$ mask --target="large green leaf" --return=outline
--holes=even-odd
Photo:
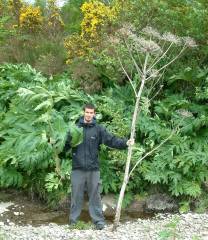
[[[83,140],[83,128],[80,128],[75,125],[76,124],[70,123],[70,125],[69,130],[72,138],[71,142],[71,146],[74,147],[80,144]]]

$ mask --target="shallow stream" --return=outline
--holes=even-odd
[[[42,224],[46,224],[53,223],[59,224],[59,225],[68,223],[68,219],[69,213],[67,209],[66,211],[60,210],[52,210],[45,204],[36,199],[32,200],[26,195],[20,191],[20,192],[13,190],[0,190],[0,222],[3,222],[5,224],[26,225],[29,224],[34,226],[38,226]],[[154,215],[150,214],[141,215],[135,214],[127,214],[123,213],[121,218],[121,222],[124,222],[138,218],[150,218]],[[80,220],[87,222],[91,221],[88,212],[83,210],[80,217]],[[106,220],[109,223],[113,221],[113,218],[107,217]]]

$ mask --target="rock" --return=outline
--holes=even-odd
[[[127,213],[132,213],[137,214],[144,213],[145,211],[146,199],[144,198],[140,198],[142,199],[136,198],[138,199],[134,199],[133,201],[127,209],[126,208]]]
[[[158,194],[153,194],[148,197],[146,201],[146,207],[145,207],[147,212],[153,212],[151,211],[158,212],[172,212],[178,210],[178,206],[177,202],[173,198],[166,194],[156,193]]]
[[[14,204],[11,202],[1,202],[0,205],[0,213],[4,213],[4,212],[8,211],[8,207],[12,206]]]
[[[108,194],[104,196],[103,195],[102,202],[102,208],[105,216],[108,217],[113,217],[115,215],[117,200],[116,200],[114,195],[112,194]]]
[[[22,215],[24,215],[24,213],[22,212],[13,212],[13,214],[17,216]]]

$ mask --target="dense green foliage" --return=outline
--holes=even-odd
[[[85,1],[69,1],[61,8],[60,13],[65,25],[46,30],[45,24],[37,35],[11,26],[16,24],[14,15],[10,16],[8,7],[3,8],[0,0],[0,9],[4,10],[0,15],[0,156],[0,187],[21,187],[29,189],[51,202],[55,202],[66,195],[70,190],[71,156],[61,153],[64,143],[67,131],[74,128],[74,122],[82,113],[82,105],[87,102],[94,102],[97,107],[97,118],[99,122],[106,126],[108,130],[121,137],[129,137],[130,126],[134,103],[134,95],[128,80],[120,68],[114,51],[108,45],[107,38],[124,23],[128,22],[134,25],[137,32],[147,25],[152,26],[164,32],[172,32],[180,36],[188,35],[196,39],[198,47],[187,51],[165,72],[164,77],[155,87],[153,92],[149,93],[149,84],[144,91],[142,101],[142,109],[137,123],[136,142],[134,149],[132,164],[136,162],[144,153],[149,151],[170,135],[173,129],[178,129],[164,145],[142,162],[133,173],[127,188],[126,201],[131,199],[132,194],[150,191],[154,186],[175,196],[181,196],[187,198],[196,198],[203,194],[202,184],[208,180],[208,102],[207,40],[208,10],[207,2],[202,0],[194,1],[158,1],[129,0],[115,22],[105,25],[103,36],[87,56],[76,57],[71,65],[66,66],[67,52],[64,46],[64,40],[67,35],[80,34],[82,17],[80,7]],[[126,157],[126,151],[110,150],[103,145],[100,152],[101,166],[101,172],[103,183],[103,193],[113,192],[118,193],[122,182]],[[120,52],[124,65],[137,82],[138,78],[125,50],[121,48]],[[49,10],[45,1],[36,1],[35,5],[40,6],[44,16],[49,17]],[[74,145],[81,141],[81,133],[74,130]],[[113,4],[117,1],[101,1]],[[173,56],[177,49],[172,49]]]
[[[79,116],[80,112],[80,108],[75,108],[78,103],[82,104],[85,99],[84,95],[73,90],[70,85],[70,81],[66,79],[59,81],[53,78],[47,79],[27,65],[5,65],[1,67],[1,133],[2,144],[1,142],[1,186],[34,187],[44,187],[46,180],[46,188],[50,191],[57,188],[62,184],[60,180],[62,178],[68,179],[71,167],[69,161],[62,159],[60,174],[54,172],[57,160],[59,159],[58,155],[63,149],[66,134],[71,127],[73,130],[73,144],[76,145],[81,141],[80,134],[74,129],[73,120]],[[68,126],[66,122],[72,122]]]
[[[98,118],[114,133],[121,136],[129,135],[129,129],[133,102],[131,86],[120,87],[116,86],[106,91],[102,96],[96,95],[90,97],[78,90],[73,89],[73,83],[65,76],[47,79],[27,65],[2,65],[1,70],[1,123],[0,127],[1,141],[0,153],[1,165],[1,186],[14,186],[31,188],[43,195],[46,190],[52,193],[50,198],[62,197],[67,193],[71,166],[70,156],[61,155],[61,170],[60,175],[55,171],[56,163],[56,152],[61,152],[69,125],[67,123],[75,121],[81,113],[81,108],[83,103],[90,100],[97,103],[98,111]],[[143,112],[138,121],[137,143],[134,150],[133,162],[136,162],[143,152],[151,149],[170,134],[172,127],[179,125],[180,131],[176,134],[152,156],[147,159],[134,173],[128,188],[129,194],[148,190],[149,186],[148,182],[154,184],[159,184],[174,195],[186,195],[196,197],[201,193],[201,183],[206,180],[208,171],[207,164],[207,105],[203,106],[202,102],[207,96],[203,90],[197,88],[197,94],[191,99],[181,93],[165,95],[162,99],[155,101],[152,106],[145,103],[143,99]],[[118,192],[121,184],[125,162],[126,151],[108,151],[103,147],[100,154],[104,193],[113,192]],[[206,77],[206,72],[201,73],[195,72],[198,77],[202,78]]]

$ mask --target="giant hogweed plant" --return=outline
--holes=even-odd
[[[124,73],[132,87],[135,97],[134,112],[132,117],[131,132],[130,139],[134,139],[136,132],[136,124],[138,120],[138,116],[141,110],[141,98],[144,93],[144,89],[148,87],[150,93],[154,89],[156,84],[160,81],[165,71],[173,62],[177,60],[187,47],[196,47],[196,44],[194,40],[188,37],[180,38],[170,33],[161,34],[157,31],[149,27],[144,28],[142,31],[138,32],[129,24],[125,24],[118,32],[117,36],[112,36],[110,40],[114,46],[117,54],[120,65]],[[130,171],[130,166],[133,150],[133,145],[128,146],[128,151],[126,164],[124,178],[119,197],[117,207],[113,230],[117,228],[120,218],[122,202],[124,197],[125,191],[129,178],[134,170],[140,162],[162,146],[166,142],[169,140],[176,131],[172,131],[160,144],[147,153],[144,153],[133,166]],[[122,59],[130,59],[129,61],[133,67],[132,70],[133,75],[129,73]],[[175,53],[175,51],[170,52],[174,46],[179,47],[179,51]]]
[[[1,186],[26,186],[34,184],[35,179],[39,182],[41,172],[45,176],[46,186],[49,192],[61,186],[64,178],[69,179],[69,175],[71,168],[70,162],[63,159],[61,164],[59,154],[62,151],[65,141],[66,134],[70,129],[72,133],[72,143],[74,146],[78,144],[82,141],[82,131],[73,124],[74,120],[79,116],[81,108],[77,107],[82,105],[86,98],[81,92],[76,91],[71,88],[69,80],[63,79],[60,81],[52,78],[48,81],[39,74],[34,74],[34,78],[30,78],[30,83],[27,82],[27,77],[33,75],[34,70],[28,67],[7,65],[1,68],[2,73],[7,72],[7,74],[2,74],[1,88],[0,91],[5,94],[1,101],[1,105],[4,110],[0,127],[1,144],[0,147],[0,169],[1,173],[0,180]],[[4,91],[6,87],[7,91]]]
[[[151,186],[157,185],[163,190],[168,192],[173,196],[179,197],[179,199],[185,199],[190,202],[197,198],[199,198],[203,190],[202,183],[207,180],[208,173],[207,162],[208,144],[207,131],[208,120],[207,118],[208,108],[206,104],[206,88],[207,69],[190,69],[184,68],[164,80],[172,87],[166,87],[151,104],[148,97],[144,97],[147,92],[148,95],[148,88],[144,90],[144,94],[141,100],[139,121],[136,124],[136,143],[133,148],[133,153],[130,165],[134,166],[142,156],[156,147],[165,139],[172,134],[169,140],[145,159],[139,167],[134,168],[131,172],[130,180],[127,187],[125,196],[133,193],[133,194],[144,191],[148,191]],[[120,134],[127,136],[133,111],[133,93],[129,84],[124,87],[116,87],[105,92],[104,96],[99,98],[98,110],[102,113],[109,128],[114,132],[117,128]],[[105,193],[110,191],[117,193],[120,187],[124,173],[126,152],[118,151],[102,151],[101,160],[101,168],[103,179],[103,190]],[[174,128],[177,127],[181,130],[171,134]],[[111,159],[107,164],[106,159]],[[202,86],[195,89],[196,86]],[[178,86],[180,82],[180,89]]]

